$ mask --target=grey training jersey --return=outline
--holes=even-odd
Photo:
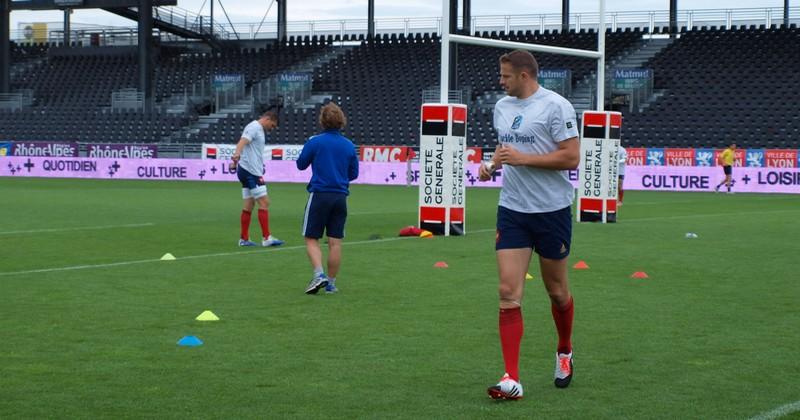
[[[494,124],[500,144],[511,146],[526,154],[546,154],[557,151],[559,142],[578,136],[576,113],[572,105],[564,98],[552,91],[540,86],[532,96],[523,99],[507,96],[496,103],[494,113]],[[529,213],[541,213],[559,210],[571,205],[574,197],[574,189],[568,178],[568,171],[553,170],[521,166],[504,165],[499,205],[518,212]]]
[[[243,149],[239,165],[248,172],[254,175],[261,176],[264,174],[264,164],[263,157],[266,139],[264,129],[258,121],[251,121],[244,129],[241,137],[250,141]]]

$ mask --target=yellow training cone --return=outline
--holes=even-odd
[[[162,261],[172,261],[177,259],[170,253],[165,253],[161,258]]]
[[[527,273],[526,272],[525,279],[528,280],[533,280],[534,278],[531,274]]]
[[[219,317],[209,310],[206,310],[196,317],[196,320],[201,321],[218,321]]]

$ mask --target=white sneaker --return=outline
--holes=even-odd
[[[554,383],[557,388],[566,388],[570,383],[572,378],[573,370],[572,351],[569,354],[557,353],[556,360],[554,378]]]
[[[505,373],[497,385],[489,387],[487,390],[488,395],[493,399],[504,399],[517,400],[523,398],[523,388],[521,384],[510,377],[508,373]]]
[[[284,244],[284,241],[282,241],[276,238],[271,235],[268,235],[270,236],[262,241],[262,246],[264,247],[279,246]]]
[[[319,275],[315,275],[311,280],[305,290],[305,294],[316,294],[321,289],[325,289],[329,282],[328,278],[324,273]]]

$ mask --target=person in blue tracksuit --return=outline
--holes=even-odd
[[[340,130],[346,126],[346,116],[338,105],[332,102],[321,108],[319,121],[324,132],[310,138],[306,143],[296,163],[299,170],[304,170],[312,166],[312,176],[307,188],[309,195],[304,214],[302,231],[304,236],[308,255],[314,272],[312,279],[305,290],[305,294],[315,294],[323,287],[328,294],[338,292],[335,282],[341,263],[341,250],[347,213],[347,197],[349,193],[349,183],[358,177],[359,170],[358,157],[353,142],[341,134]],[[319,241],[324,232],[327,233],[329,250],[327,262],[327,275],[322,264],[322,252]]]

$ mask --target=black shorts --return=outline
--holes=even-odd
[[[497,216],[496,250],[506,249],[531,248],[542,257],[550,259],[563,259],[569,255],[571,240],[572,217],[570,207],[566,207],[560,210],[546,213],[521,213],[499,206]]]
[[[732,166],[728,165],[724,165],[726,166],[723,166],[723,170],[725,175],[732,175]]]
[[[329,238],[344,239],[344,231],[347,215],[347,195],[342,193],[324,192],[312,192],[309,196],[305,212],[303,224],[303,236],[309,238],[318,239],[322,238],[324,231]]]

